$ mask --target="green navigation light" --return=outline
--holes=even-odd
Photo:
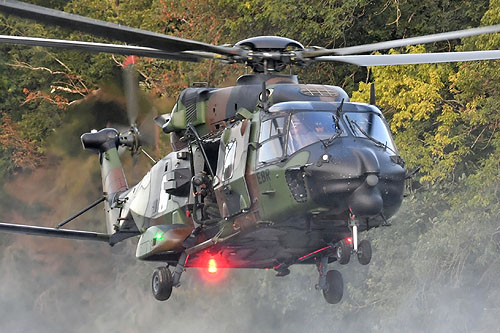
[[[154,237],[157,241],[164,239],[163,238],[163,233],[159,232],[157,232]]]

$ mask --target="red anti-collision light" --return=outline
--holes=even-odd
[[[133,55],[132,56],[128,56],[123,63],[123,68],[124,68],[130,65],[137,63],[138,59],[138,57]]]
[[[353,240],[352,237],[348,237],[345,239],[347,243],[352,244]]]
[[[210,258],[208,262],[208,272],[212,274],[218,273],[217,272],[217,264],[215,259],[214,258]]]

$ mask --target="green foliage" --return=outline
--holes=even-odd
[[[392,130],[401,153],[410,168],[420,165],[424,174],[422,181],[444,179],[454,170],[457,163],[469,154],[469,147],[465,144],[464,129],[460,122],[463,116],[458,109],[460,105],[453,100],[449,91],[450,81],[450,76],[454,74],[453,66],[449,64],[428,64],[420,65],[376,67],[371,70],[377,92],[377,101],[390,121]],[[360,83],[360,90],[353,94],[353,100],[368,101],[370,88],[369,84]],[[411,53],[424,53],[426,49],[422,46],[406,48]]]
[[[498,125],[499,107],[498,96],[498,60],[447,65],[406,66],[372,69],[372,76],[377,88],[377,100],[390,121],[402,154],[410,167],[422,164],[421,181],[425,184],[406,201],[394,222],[392,236],[395,244],[384,244],[384,230],[373,231],[376,246],[386,254],[382,264],[375,260],[374,265],[390,264],[390,269],[371,269],[366,286],[376,292],[370,292],[367,302],[372,302],[372,311],[382,310],[378,302],[382,302],[383,310],[410,309],[410,319],[427,318],[419,327],[423,330],[437,330],[438,325],[430,320],[435,315],[446,318],[449,323],[456,321],[451,327],[458,330],[470,324],[480,330],[485,330],[492,318],[485,309],[497,306],[498,282],[495,276],[500,270],[498,255],[500,244],[498,235],[500,167]],[[457,50],[497,49],[500,36],[496,34],[467,39]],[[500,20],[500,1],[492,1],[482,20],[482,24],[497,24]],[[360,90],[353,95],[357,101],[368,101],[369,85],[360,84]],[[470,319],[465,312],[481,308]],[[356,296],[361,300],[361,291],[354,291]],[[422,47],[408,49],[423,52]],[[476,321],[482,315],[483,325]],[[446,306],[440,305],[445,298]]]

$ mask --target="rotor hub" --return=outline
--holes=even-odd
[[[136,124],[133,124],[128,131],[124,133],[120,133],[119,139],[118,141],[120,145],[126,146],[130,150],[132,155],[135,155],[139,149],[141,145],[140,140],[140,133]]]
[[[306,63],[298,58],[296,52],[304,50],[303,44],[291,39],[277,36],[259,36],[243,40],[235,44],[235,46],[248,51],[245,60],[246,65],[252,68],[254,72],[258,73],[279,72],[285,69],[289,65],[303,65]]]

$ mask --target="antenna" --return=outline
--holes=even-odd
[[[262,88],[261,97],[262,107],[264,111],[267,111],[267,103],[268,99],[267,92],[266,83],[264,80],[262,83]]]
[[[344,102],[344,98],[343,97],[339,106],[336,111],[336,115],[337,119],[340,119],[340,114],[342,111],[343,106]]]
[[[375,88],[374,83],[371,83],[370,88],[370,104],[372,105],[376,105],[375,90]]]

